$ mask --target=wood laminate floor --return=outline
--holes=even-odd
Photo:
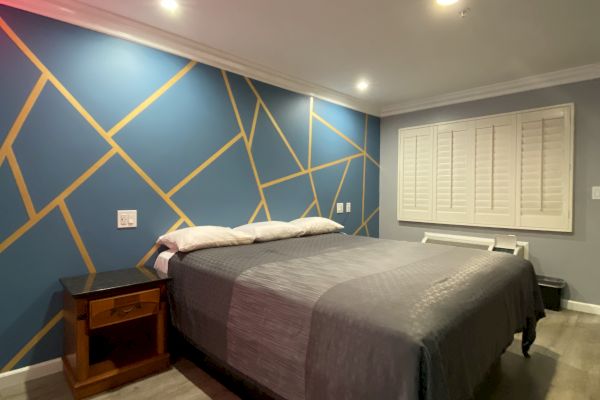
[[[516,340],[503,356],[498,366],[493,369],[475,396],[475,400],[494,399],[540,400],[545,399],[568,400],[600,400],[600,316],[567,311],[551,312],[539,323],[537,340],[532,349],[530,359],[525,359],[520,352],[520,340]],[[240,398],[188,359],[180,359],[170,370],[96,396],[92,400],[122,400],[145,399],[185,400],[231,400]],[[11,400],[72,399],[61,372],[19,385],[0,390],[0,400]]]

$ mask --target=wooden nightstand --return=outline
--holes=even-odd
[[[86,397],[164,369],[169,368],[169,355],[166,350],[166,318],[167,314],[166,289],[167,278],[161,278],[152,270],[145,268],[131,268],[126,269],[59,279],[64,288],[64,324],[65,330],[63,364],[66,377],[76,399]]]

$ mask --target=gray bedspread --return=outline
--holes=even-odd
[[[523,343],[527,349],[535,338],[536,321],[545,315],[533,268],[530,263],[511,255],[455,247],[329,234],[241,246],[201,250],[185,254],[177,253],[169,263],[172,322],[195,346],[285,399],[461,399],[470,397],[490,367],[512,341],[515,332],[523,331]]]

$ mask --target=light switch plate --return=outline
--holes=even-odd
[[[592,189],[592,199],[595,200],[600,200],[600,186],[593,186]]]
[[[351,211],[351,202],[347,202],[346,205],[346,213],[350,213]]]
[[[342,203],[337,203],[336,206],[336,212],[339,214],[344,212],[344,204]]]
[[[132,228],[137,228],[137,210],[117,210],[117,229]]]

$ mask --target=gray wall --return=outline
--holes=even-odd
[[[380,238],[414,241],[421,240],[425,231],[471,235],[516,234],[520,240],[530,241],[531,260],[538,274],[560,277],[568,282],[566,298],[587,303],[600,304],[600,261],[595,257],[600,256],[600,200],[591,201],[591,186],[600,184],[600,79],[526,92],[393,116],[382,119],[381,138]],[[401,222],[396,221],[398,143],[397,139],[398,129],[418,125],[474,117],[566,103],[575,103],[575,159],[574,182],[574,228],[572,233],[557,233],[494,229]]]

